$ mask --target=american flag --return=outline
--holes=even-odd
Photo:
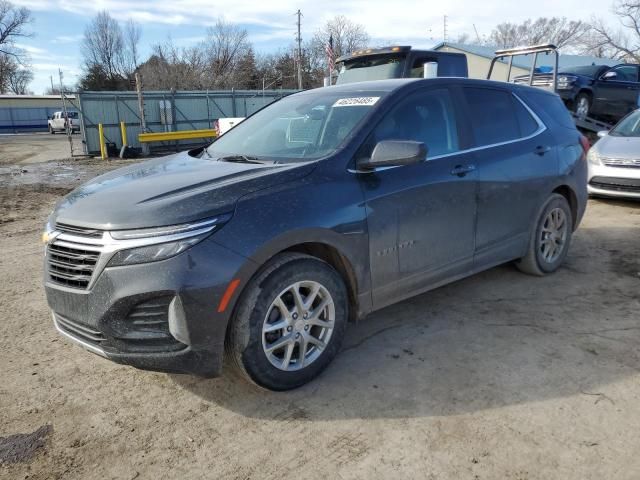
[[[327,62],[329,71],[330,79],[331,77],[335,66],[334,59],[335,61],[335,56],[333,48],[333,38],[332,33],[329,38],[328,42],[325,46],[325,50],[327,55]]]

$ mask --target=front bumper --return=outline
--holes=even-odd
[[[96,272],[88,289],[76,288],[58,284],[48,275],[48,261],[45,255],[45,289],[48,303],[53,313],[55,327],[61,334],[90,351],[115,362],[143,369],[169,372],[190,373],[209,377],[219,375],[221,369],[226,328],[239,288],[225,311],[218,313],[218,305],[231,280],[242,277],[238,273],[247,262],[245,258],[219,245],[210,237],[183,253],[163,261],[128,266],[108,267]]]
[[[605,196],[610,197],[640,199],[640,168],[622,168],[603,165],[597,165],[589,164],[588,191],[590,195]]]

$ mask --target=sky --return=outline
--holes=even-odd
[[[239,24],[247,30],[256,51],[265,52],[288,48],[295,38],[296,10],[302,10],[302,39],[309,39],[328,19],[340,14],[364,25],[372,39],[372,44],[402,44],[428,48],[442,41],[444,18],[446,14],[449,39],[454,39],[465,32],[475,39],[474,24],[480,36],[488,35],[496,24],[506,21],[517,22],[541,16],[565,16],[571,19],[589,20],[594,16],[605,19],[615,26],[617,21],[610,12],[611,0],[538,0],[534,1],[464,0],[449,0],[442,2],[411,0],[324,0],[320,1],[270,0],[233,0],[224,2],[208,0],[91,0],[11,0],[14,4],[30,8],[33,13],[33,38],[20,39],[19,46],[29,53],[35,77],[30,87],[35,94],[42,94],[51,84],[50,76],[58,84],[58,68],[63,71],[65,84],[74,84],[81,73],[82,63],[80,46],[85,28],[98,11],[105,10],[121,22],[132,19],[140,24],[142,31],[141,48],[143,57],[149,53],[151,45],[164,41],[170,36],[176,44],[183,46],[195,44],[204,38],[207,26],[213,25],[218,17]]]

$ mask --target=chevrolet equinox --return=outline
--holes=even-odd
[[[340,350],[347,324],[383,307],[508,261],[527,274],[546,275],[558,269],[567,255],[572,235],[584,214],[587,196],[586,140],[581,137],[558,96],[522,85],[457,78],[401,79],[347,84],[297,93],[265,107],[229,131],[208,147],[128,166],[97,177],[68,194],[56,206],[46,225],[45,289],[57,331],[90,351],[114,361],[144,369],[215,376],[222,370],[223,357],[246,378],[267,389],[288,390],[308,382],[324,370]]]

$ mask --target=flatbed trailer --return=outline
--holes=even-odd
[[[528,77],[528,85],[548,90],[557,93],[557,82],[559,59],[559,53],[557,47],[552,44],[544,44],[542,45],[530,46],[499,50],[496,51],[490,65],[489,71],[487,75],[487,79],[491,79],[496,63],[507,58],[509,59],[506,82],[511,82],[511,74],[513,63],[513,57],[524,55],[533,55],[530,73]],[[589,117],[580,118],[575,113],[570,112],[576,126],[592,143],[596,140],[598,132],[610,130],[614,125]],[[538,57],[542,54],[546,55],[553,54],[554,56],[552,81],[550,85],[539,86],[534,84],[535,70]]]

